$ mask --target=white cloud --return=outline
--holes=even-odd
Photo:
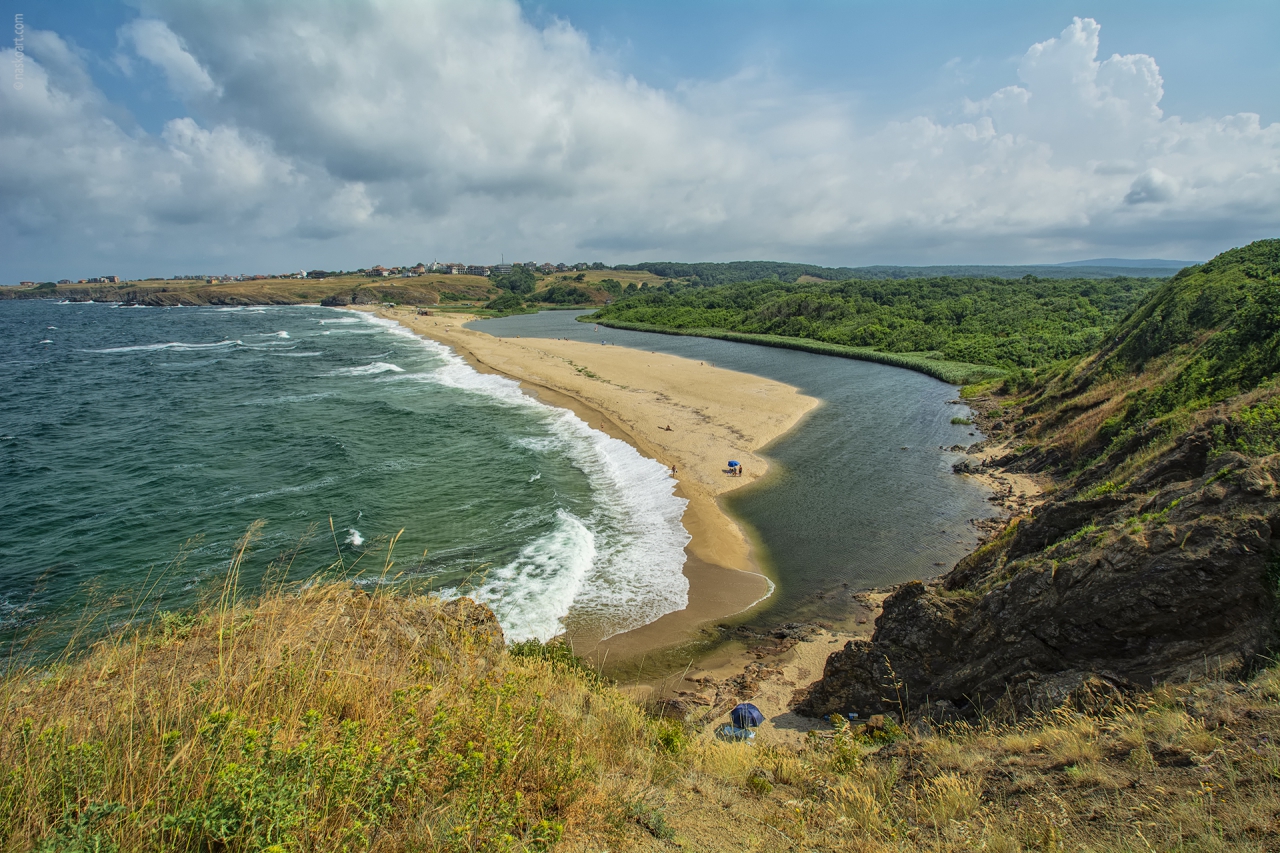
[[[28,89],[0,94],[0,196],[23,199],[4,213],[25,235],[21,250],[71,241],[198,259],[241,252],[247,263],[285,268],[322,261],[348,266],[402,258],[512,256],[609,259],[770,257],[834,263],[1053,260],[1083,253],[1196,256],[1280,230],[1280,125],[1262,126],[1254,113],[1190,123],[1162,113],[1163,82],[1153,57],[1132,54],[1099,60],[1100,26],[1085,18],[1025,52],[1016,83],[964,105],[965,120],[949,123],[925,117],[866,127],[841,96],[805,94],[751,68],[723,81],[692,81],[668,92],[623,75],[566,22],[535,28],[513,2],[231,2],[209,5],[143,0],[144,16],[124,30],[139,55],[163,68],[176,92],[199,102],[201,119],[174,119],[158,138],[122,131],[74,55],[49,33],[45,51],[28,61]]]
[[[1158,203],[1170,201],[1176,196],[1178,189],[1177,182],[1158,169],[1153,168],[1148,170],[1137,177],[1131,185],[1129,192],[1125,195],[1124,200],[1127,204]]]
[[[154,64],[163,70],[171,88],[179,97],[193,97],[217,92],[218,88],[207,72],[187,50],[182,40],[160,20],[141,18],[121,28],[119,34],[121,39],[131,44],[138,55]],[[121,66],[127,70],[127,56]]]

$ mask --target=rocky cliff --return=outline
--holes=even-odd
[[[1280,540],[1280,240],[1241,248],[1183,273],[1125,321],[1107,347],[1087,360],[1063,366],[1023,390],[1006,385],[986,400],[988,427],[1023,444],[999,465],[1051,474],[1059,487],[1040,507],[1009,524],[937,582],[905,584],[887,598],[872,640],[851,642],[833,656],[797,710],[810,715],[908,709],[943,715],[994,707],[1041,708],[1155,682],[1244,671],[1276,644]]]

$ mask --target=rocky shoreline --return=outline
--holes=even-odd
[[[1273,595],[1266,587],[1268,557],[1280,536],[1280,456],[1251,459],[1228,451],[1209,458],[1211,424],[1189,431],[1124,487],[1053,483],[1043,452],[1009,452],[1008,432],[971,449],[972,458],[956,464],[956,472],[987,478],[998,490],[992,497],[1005,511],[981,546],[938,580],[903,584],[888,594],[871,638],[852,638],[825,664],[823,675],[796,706],[801,714],[901,712],[909,695],[909,712],[921,717],[949,718],[1042,710],[1068,703],[1095,705],[1163,681],[1244,673],[1268,650],[1276,635]],[[994,400],[971,401],[987,429],[997,431]],[[1042,495],[1026,494],[1028,471],[1045,487]]]

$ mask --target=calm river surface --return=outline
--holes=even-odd
[[[939,575],[976,546],[979,535],[969,521],[993,515],[987,491],[950,471],[959,454],[940,449],[978,440],[969,427],[952,424],[950,419],[970,412],[956,403],[957,389],[925,375],[889,366],[789,350],[708,339],[619,330],[575,321],[580,312],[553,311],[473,322],[470,326],[496,336],[548,337],[592,341],[681,356],[791,384],[824,402],[796,429],[773,444],[765,454],[777,463],[767,478],[727,496],[726,507],[755,530],[767,570],[779,588],[768,604],[748,618],[750,623],[775,623],[792,619],[838,619],[844,606],[837,590],[878,587]]]

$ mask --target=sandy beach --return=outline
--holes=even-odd
[[[678,357],[621,347],[541,338],[498,338],[462,327],[474,317],[462,314],[421,315],[411,309],[377,309],[376,313],[451,348],[478,370],[499,373],[519,381],[526,392],[551,405],[569,408],[590,425],[632,445],[644,455],[674,469],[678,495],[689,501],[682,522],[691,536],[684,572],[690,583],[688,606],[645,626],[604,640],[575,633],[571,639],[578,654],[625,658],[695,639],[701,627],[744,610],[765,596],[770,586],[754,561],[749,535],[718,503],[721,495],[764,477],[770,465],[760,450],[795,426],[820,402],[788,385]],[[725,465],[730,458],[741,462],[745,473],[740,477],[730,476]]]

